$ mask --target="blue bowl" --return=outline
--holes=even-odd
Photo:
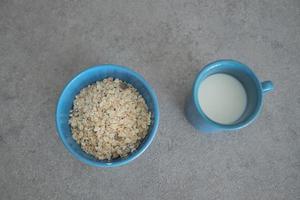
[[[64,145],[74,157],[86,164],[98,167],[114,167],[127,164],[138,157],[149,147],[155,136],[158,128],[159,120],[159,110],[158,101],[155,93],[152,88],[141,75],[134,71],[125,67],[116,65],[106,64],[104,65],[96,66],[86,69],[77,75],[66,85],[61,94],[58,101],[56,111],[56,125],[58,134]],[[74,99],[81,89],[100,80],[102,80],[109,77],[117,78],[133,85],[143,97],[152,115],[152,121],[147,135],[136,150],[126,157],[114,159],[110,161],[106,160],[99,160],[92,156],[84,152],[72,137],[71,130],[68,123],[70,110],[72,109]]]

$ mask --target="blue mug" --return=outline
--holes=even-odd
[[[202,132],[213,132],[229,130],[235,130],[240,129],[245,127],[251,123],[256,119],[260,112],[262,108],[263,102],[263,95],[273,90],[273,83],[269,81],[260,82],[257,77],[251,69],[244,64],[234,60],[219,60],[205,66],[197,75],[195,80],[193,86],[191,94],[187,97],[185,107],[185,113],[186,117],[191,124],[198,130]],[[234,77],[241,82],[245,89],[247,96],[247,105],[245,110],[242,115],[237,121],[232,124],[226,125],[218,123],[208,118],[202,110],[199,103],[198,96],[198,90],[201,82],[209,76],[218,73],[224,73],[230,75]]]

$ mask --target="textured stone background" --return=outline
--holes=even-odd
[[[0,171],[0,195],[2,200],[37,199],[82,199],[145,200],[156,199],[255,200],[300,199],[300,0],[156,0],[94,0],[0,0]],[[113,169],[102,169],[89,167],[74,159],[66,150],[57,137],[54,122],[55,105],[62,87],[72,76],[89,66],[103,63],[114,63],[128,66],[141,73],[152,85],[156,91],[160,102],[161,116],[159,132],[151,147],[139,158],[129,165]],[[256,122],[241,131],[208,135],[197,132],[186,121],[183,114],[184,99],[191,87],[195,74],[204,65],[219,58],[233,58],[248,64],[262,80],[273,80],[277,90],[265,97],[263,112]]]

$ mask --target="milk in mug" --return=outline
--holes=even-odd
[[[247,103],[247,95],[245,90],[242,84],[237,79],[230,75],[223,73],[218,73],[207,77],[206,79],[202,81],[199,87],[198,92],[198,98],[199,104],[202,110],[209,119],[218,123],[227,125],[235,123],[242,115],[246,109]]]

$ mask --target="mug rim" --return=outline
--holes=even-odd
[[[129,163],[139,157],[150,145],[156,136],[159,124],[159,120],[160,116],[158,100],[153,88],[150,85],[139,73],[127,67],[119,65],[111,64],[104,64],[100,65],[95,65],[81,71],[71,78],[64,87],[61,92],[57,101],[55,115],[55,119],[57,134],[67,150],[78,160],[88,165],[96,167],[116,167],[124,165]],[[123,159],[114,161],[113,159],[109,162],[101,162],[92,160],[84,157],[77,153],[69,144],[64,136],[64,131],[59,124],[60,121],[59,116],[61,108],[61,104],[65,94],[69,90],[70,85],[81,80],[82,75],[88,72],[94,71],[98,71],[101,67],[101,70],[108,69],[121,70],[136,78],[144,85],[146,89],[149,93],[153,102],[153,128],[148,133],[148,138],[144,142],[140,148],[136,149],[132,155],[132,153]]]
[[[192,94],[194,103],[198,112],[201,116],[201,117],[205,119],[207,123],[221,130],[235,130],[240,129],[245,127],[254,121],[260,112],[262,107],[262,98],[263,100],[262,89],[261,84],[254,72],[246,65],[238,61],[231,59],[220,59],[222,60],[217,60],[206,65],[199,71],[193,84]],[[207,116],[202,110],[198,100],[198,89],[200,85],[201,81],[200,79],[204,77],[204,75],[212,69],[218,67],[228,64],[238,65],[242,67],[247,69],[250,73],[250,76],[252,80],[254,80],[258,94],[258,100],[257,105],[254,112],[245,120],[235,124],[222,124],[214,121],[207,117]]]

